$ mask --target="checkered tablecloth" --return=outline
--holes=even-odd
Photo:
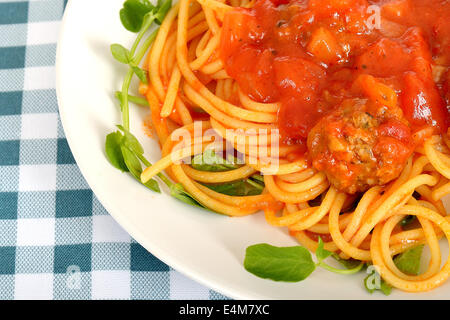
[[[55,89],[55,54],[60,22],[67,0],[50,0],[22,1],[0,0],[0,299],[220,299],[225,297],[185,277],[160,261],[133,240],[112,218],[101,205],[83,178],[70,151],[59,119]]]

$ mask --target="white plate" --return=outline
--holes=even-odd
[[[68,3],[62,26],[57,54],[57,92],[61,118],[70,147],[83,175],[102,204],[123,228],[151,253],[175,269],[201,283],[230,297],[238,299],[387,299],[381,294],[368,295],[363,286],[364,273],[352,276],[342,276],[318,269],[305,281],[298,283],[281,283],[260,279],[245,271],[243,263],[246,246],[262,242],[284,246],[297,244],[284,229],[278,229],[268,225],[261,213],[245,218],[230,218],[192,207],[173,199],[166,193],[156,194],[142,186],[127,174],[122,173],[110,165],[104,154],[105,135],[114,130],[121,121],[117,103],[113,95],[120,87],[126,68],[113,60],[108,46],[113,43],[120,43],[130,48],[135,36],[123,29],[118,14],[124,0],[75,0]],[[148,158],[154,162],[161,156],[157,143],[146,136],[143,131],[143,119],[149,112],[144,108],[132,106],[130,115],[132,131],[144,146]],[[437,299],[450,297],[450,282],[435,291],[422,294],[407,294],[395,289],[389,299],[405,298],[409,299],[424,298]]]

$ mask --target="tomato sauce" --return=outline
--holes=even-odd
[[[436,131],[447,132],[450,119],[449,113],[450,107],[450,2],[445,0],[278,0],[256,0],[252,8],[235,8],[226,14],[223,23],[220,47],[220,56],[229,75],[237,81],[242,91],[254,100],[261,102],[282,102],[278,115],[278,125],[285,144],[304,144],[311,129],[325,116],[331,113],[347,99],[369,99],[385,105],[398,104],[412,133],[426,126],[433,126]],[[394,96],[376,98],[376,94],[370,92],[373,86],[360,79],[368,79],[377,85],[381,92],[395,92]],[[382,130],[398,138],[404,130],[397,128],[392,123],[384,125]]]

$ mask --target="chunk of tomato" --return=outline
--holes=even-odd
[[[412,141],[411,132],[410,128],[405,124],[396,119],[393,118],[381,124],[378,129],[379,136],[391,137],[399,140],[403,142],[408,144]]]
[[[363,73],[369,74],[375,77],[386,77],[400,73],[406,70],[411,60],[410,55],[404,51],[400,43],[386,38],[383,38],[368,48],[362,55],[357,58],[357,68]]]
[[[220,57],[225,63],[232,56],[241,45],[249,42],[261,36],[257,27],[258,23],[256,18],[252,12],[246,9],[238,8],[228,12],[224,17],[221,36],[220,47]]]
[[[279,112],[278,120],[281,130],[282,135],[289,138],[297,143],[302,138],[306,138],[309,130],[318,120],[323,115],[323,111],[318,103],[319,95],[324,84],[326,73],[323,68],[310,61],[298,58],[290,60],[291,59],[275,59],[274,64],[276,82],[281,90],[282,107]]]
[[[415,73],[409,72],[404,75],[404,87],[401,96],[401,106],[406,117],[413,126],[418,127],[428,124],[440,128],[441,132],[445,132],[447,130],[449,122],[449,114],[434,82],[430,79],[422,79]]]
[[[252,46],[243,46],[229,59],[230,65],[227,69],[228,74],[235,79],[236,79],[242,91],[253,99],[260,102],[271,102],[278,98],[278,93],[277,89],[274,85],[274,75],[272,63],[273,56],[269,49],[259,49]]]

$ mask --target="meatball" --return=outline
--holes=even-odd
[[[309,155],[313,165],[317,170],[325,172],[331,184],[341,191],[351,194],[368,190],[372,186],[386,184],[399,176],[413,150],[411,134],[408,124],[402,115],[402,111],[398,108],[388,108],[375,102],[361,99],[346,100],[332,113],[322,118],[309,133],[307,142]]]

